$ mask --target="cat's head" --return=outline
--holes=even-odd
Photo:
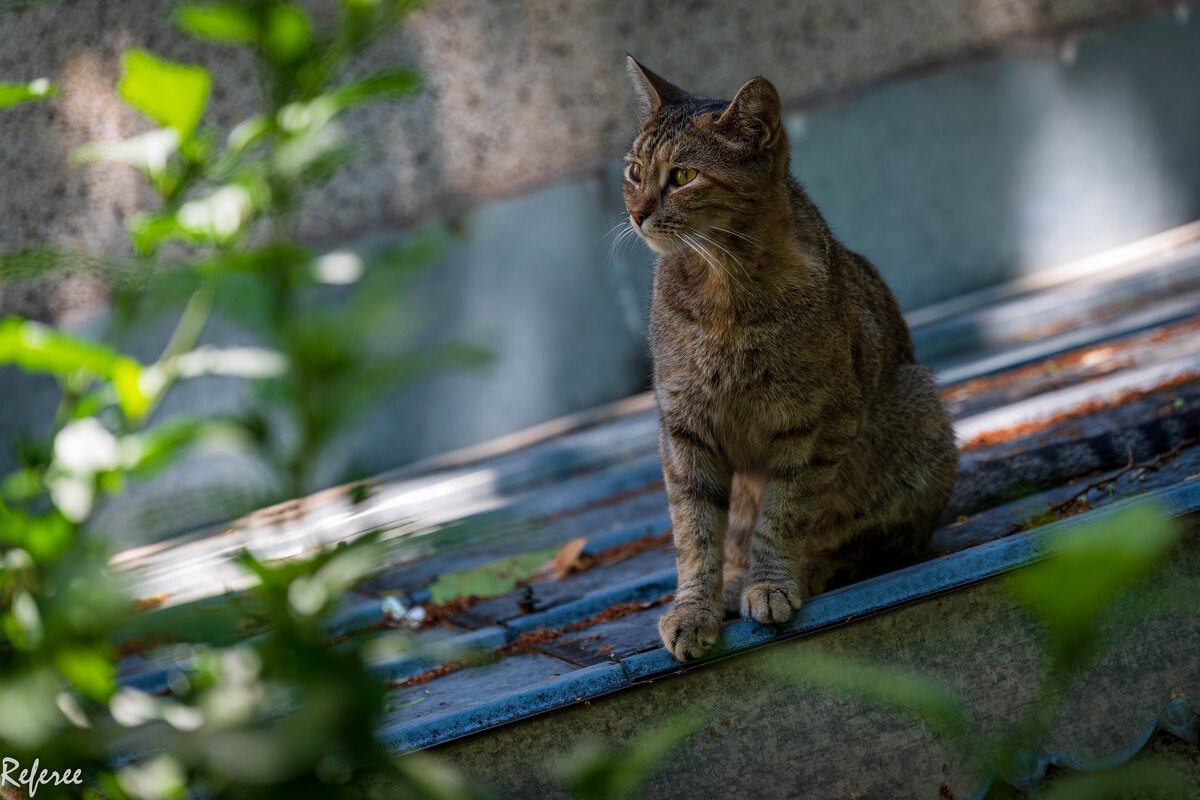
[[[769,189],[779,186],[787,171],[788,141],[781,122],[780,96],[765,78],[755,77],[743,85],[731,102],[692,95],[662,79],[629,56],[628,67],[633,83],[648,113],[625,158],[624,197],[630,224],[652,249],[665,254],[685,247],[689,238],[703,245],[705,236],[713,237],[712,229],[739,230],[738,220],[753,215]]]

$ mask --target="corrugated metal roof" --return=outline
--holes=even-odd
[[[394,685],[395,702],[380,735],[394,753],[423,748],[626,688],[685,668],[661,647],[656,622],[674,587],[675,573],[657,444],[657,418],[650,397],[645,396],[382,477],[357,491],[336,490],[259,513],[231,531],[195,535],[117,557],[136,577],[139,595],[173,603],[198,602],[247,583],[229,558],[246,546],[262,557],[287,557],[370,531],[382,531],[389,545],[388,566],[357,589],[330,629],[331,636],[368,635],[384,626],[413,627],[413,653],[374,665]],[[785,625],[773,628],[742,620],[727,621],[713,659],[849,622],[988,578],[1045,557],[1054,531],[1106,515],[1134,497],[1151,495],[1173,515],[1193,514],[1200,505],[1200,241],[1178,241],[1078,279],[1023,291],[996,292],[938,313],[921,313],[913,332],[919,351],[938,374],[964,450],[949,522],[932,537],[939,557],[813,598]],[[559,579],[539,580],[497,597],[434,606],[428,592],[436,577],[520,554],[562,547],[581,536],[586,540],[575,568]],[[131,654],[122,668],[122,682],[153,691],[167,691],[170,653]],[[399,617],[418,606],[426,619],[415,626]]]

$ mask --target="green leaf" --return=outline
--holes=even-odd
[[[1151,507],[1140,504],[1102,521],[1065,532],[1053,546],[1053,554],[1046,560],[1020,570],[1005,578],[1004,586],[1015,601],[1024,606],[1042,623],[1049,637],[1052,655],[1064,665],[1070,665],[1092,652],[1097,618],[1117,598],[1149,576],[1155,563],[1176,540],[1177,530],[1168,518]]]
[[[125,414],[132,419],[139,419],[148,409],[152,400],[138,386],[143,367],[131,358],[119,354],[105,346],[83,338],[64,333],[48,326],[14,317],[0,319],[0,363],[14,363],[26,370],[54,374],[64,379],[83,370],[110,381],[116,390],[118,402]]]
[[[229,646],[244,638],[248,629],[245,610],[221,598],[151,610],[127,617],[113,636],[113,641],[123,643],[122,648],[129,651],[136,642],[185,641],[194,644],[204,643],[219,647]]]
[[[971,721],[970,715],[962,700],[947,686],[904,669],[882,666],[853,658],[812,651],[804,653],[803,658],[784,661],[777,659],[769,663],[767,669],[782,678],[892,710],[922,722],[939,735],[954,740],[970,729]]]
[[[1087,774],[1075,774],[1057,781],[1051,788],[1038,796],[1045,800],[1101,800],[1123,798],[1134,796],[1184,800],[1190,797],[1195,786],[1193,779],[1178,766],[1158,758],[1127,763],[1113,769]]]
[[[346,545],[342,545],[329,551],[330,555],[318,569],[310,575],[300,575],[292,579],[288,587],[289,607],[293,614],[303,617],[312,617],[323,614],[333,607],[350,584],[365,575],[378,569],[385,555],[383,547],[371,536]]]
[[[122,438],[122,446],[136,455],[127,466],[132,477],[142,479],[150,477],[174,463],[194,447],[207,442],[244,442],[249,437],[242,427],[233,422],[199,417],[173,417],[149,430]]]
[[[7,499],[11,501],[22,502],[28,501],[40,495],[45,489],[42,478],[42,470],[31,467],[23,467],[5,477],[0,483],[0,501]]]
[[[247,150],[265,138],[271,131],[268,116],[260,114],[243,120],[229,134],[226,141],[226,146],[209,168],[209,176],[216,181],[222,181],[231,178],[236,170],[240,167]],[[261,168],[261,165],[251,165],[249,169]]]
[[[200,244],[211,244],[227,242],[235,238],[264,202],[264,198],[257,192],[258,186],[245,186],[235,183],[219,187],[207,195],[194,198],[184,203],[176,213],[137,213],[129,224],[129,233],[135,250],[141,255],[151,255],[164,242],[174,240]]]
[[[76,542],[77,526],[71,522],[56,509],[42,515],[25,521],[25,534],[23,538],[23,546],[36,563],[45,565],[57,560]]]
[[[150,409],[153,399],[141,389],[140,380],[144,368],[138,363],[129,358],[119,357],[114,364],[111,376],[111,381],[116,392],[119,405],[126,416],[133,420],[141,420]]]
[[[313,574],[313,578],[323,584],[330,595],[333,596],[343,591],[360,578],[378,569],[386,554],[384,546],[373,537],[365,537],[350,544],[334,548],[332,556]]]
[[[118,357],[115,352],[104,346],[65,334],[45,325],[15,317],[7,317],[0,321],[0,363],[15,363],[26,370],[52,373],[64,377],[80,369],[86,369],[98,375],[105,376],[110,374]]]
[[[663,759],[687,740],[700,728],[701,719],[695,712],[684,712],[657,727],[642,733],[626,746],[615,748],[605,747],[594,741],[583,745],[558,767],[558,771],[565,779],[575,800],[617,800],[633,796],[641,785],[652,776]]]
[[[128,229],[135,252],[144,256],[153,254],[158,246],[169,239],[182,236],[181,229],[177,222],[174,214],[163,213],[139,212],[134,215],[129,224]]]
[[[413,274],[434,264],[444,257],[453,242],[453,238],[447,227],[440,223],[428,223],[412,233],[401,243],[384,245],[373,249],[366,255],[372,270],[377,269],[386,272],[398,272],[404,274]]]
[[[123,74],[118,86],[119,93],[129,103],[162,125],[176,130],[184,140],[191,135],[203,114],[211,88],[210,72],[201,67],[162,60],[142,49],[129,49],[123,56]]]
[[[174,15],[174,22],[178,27],[196,38],[230,44],[245,45],[252,44],[257,41],[259,34],[258,22],[245,6],[235,3],[195,4],[188,3],[179,7]]]
[[[217,286],[215,305],[220,313],[249,328],[265,338],[272,338],[274,333],[273,327],[272,306],[278,300],[264,278],[254,275],[237,274],[232,272],[221,278]]]
[[[115,403],[115,393],[110,385],[105,384],[79,398],[71,412],[71,419],[76,420],[99,415],[102,411]]]
[[[0,82],[0,109],[15,105],[24,102],[46,98],[57,93],[57,87],[44,78],[23,84]]]
[[[374,73],[363,78],[335,88],[330,94],[339,108],[348,108],[385,98],[402,98],[412,95],[422,87],[422,81],[420,75],[412,69],[397,69]]]
[[[278,64],[290,64],[300,59],[311,46],[311,23],[306,13],[296,6],[289,4],[277,4],[270,7],[262,43],[264,50],[269,58]]]
[[[476,597],[483,598],[504,594],[514,589],[518,582],[533,577],[546,562],[558,552],[559,547],[546,550],[523,554],[493,562],[471,570],[449,573],[439,576],[430,588],[432,602],[441,604],[459,597]]]
[[[404,788],[404,792],[394,792],[395,796],[406,796],[431,800],[494,800],[495,795],[478,786],[470,784],[464,774],[446,762],[424,752],[415,752],[395,761],[397,771]]]
[[[58,651],[55,655],[54,662],[55,666],[65,679],[86,695],[100,702],[106,702],[116,690],[115,677],[115,667],[102,647],[98,645],[91,647],[78,646]]]
[[[344,144],[338,129],[327,123],[338,113],[336,108],[326,97],[309,102],[295,102],[281,109],[277,117],[279,125],[288,135],[278,142],[271,155],[274,172],[293,184],[321,182],[355,156],[357,148]]]

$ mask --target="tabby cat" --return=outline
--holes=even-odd
[[[631,226],[657,254],[650,324],[655,392],[661,418],[660,447],[676,550],[678,585],[673,606],[659,621],[663,643],[680,661],[696,658],[714,643],[726,609],[763,623],[785,623],[807,595],[823,592],[835,577],[859,574],[870,565],[893,564],[922,551],[947,502],[956,475],[957,453],[951,424],[930,370],[915,363],[910,335],[891,292],[868,260],[837,243],[815,205],[789,173],[789,145],[776,89],[761,76],[748,81],[730,102],[693,96],[629,59],[629,70],[648,113],[626,157],[624,196]]]

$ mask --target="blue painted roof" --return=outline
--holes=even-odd
[[[358,588],[330,628],[333,635],[370,635],[390,613],[424,604],[427,613],[440,612],[438,625],[413,631],[411,653],[373,665],[396,685],[392,710],[379,734],[394,753],[424,748],[708,663],[680,664],[660,646],[656,622],[676,582],[657,447],[657,418],[649,397],[639,397],[494,444],[379,477],[363,503],[337,492],[260,513],[234,532],[202,533],[117,558],[136,578],[143,597],[169,593],[171,602],[193,602],[245,584],[229,558],[244,546],[264,557],[285,557],[372,530],[382,530],[389,547],[388,566]],[[1200,505],[1200,285],[1200,243],[1148,258],[1152,268],[1025,292],[991,293],[974,306],[960,302],[944,315],[918,314],[913,336],[944,387],[964,451],[956,502],[963,516],[934,533],[940,556],[812,599],[789,624],[774,629],[741,620],[726,622],[714,659],[841,624],[992,577],[1045,557],[1054,531],[1109,514],[1135,496],[1153,495],[1173,515],[1193,514]],[[581,536],[596,566],[474,603],[438,610],[427,604],[436,577],[520,554],[561,547]],[[170,653],[133,655],[122,668],[123,682],[148,690],[166,690],[172,665]],[[1093,510],[1027,531],[1017,529],[1031,517],[1083,495]],[[1142,461],[1173,450],[1170,469],[1121,472],[1128,457]],[[464,655],[492,652],[492,661],[475,664]],[[1009,499],[1018,481],[1037,490]],[[1116,482],[1085,493],[1108,475]]]

